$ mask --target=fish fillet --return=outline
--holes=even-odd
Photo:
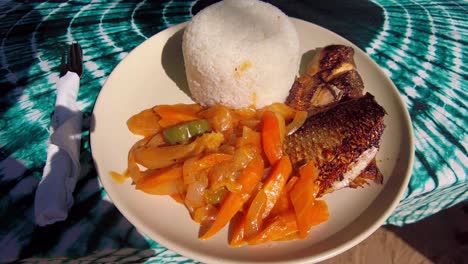
[[[371,173],[362,174],[369,169],[372,173],[372,166],[379,147],[380,139],[385,128],[384,121],[385,109],[377,103],[372,95],[368,93],[361,97],[341,103],[326,111],[311,116],[299,130],[285,139],[284,150],[290,157],[295,169],[311,160],[315,161],[319,171],[319,177],[318,181],[320,186],[319,196],[349,186],[353,187],[360,186],[370,178],[381,180],[377,172],[371,178]]]

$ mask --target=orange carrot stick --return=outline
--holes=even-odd
[[[277,202],[270,213],[270,216],[273,217],[278,215],[290,209],[292,209],[292,205],[289,197],[289,193],[292,188],[299,178],[296,176],[292,176],[288,181],[283,189]]]
[[[283,188],[285,185],[292,171],[292,166],[289,157],[286,155],[281,157],[272,170],[262,189],[258,192],[251,205],[247,213],[245,230],[247,238],[251,238],[259,232],[262,227],[262,221],[269,215],[277,201]]]
[[[240,215],[239,218],[239,220],[234,228],[232,232],[231,238],[229,242],[230,246],[234,247],[238,247],[242,246],[247,243],[246,242],[244,239],[244,231],[245,221],[245,217],[244,215]]]
[[[314,206],[315,198],[319,190],[319,186],[315,182],[318,176],[318,171],[313,161],[310,161],[299,169],[300,177],[296,184],[292,189],[290,193],[290,198],[293,205],[296,216],[299,232],[300,238],[305,238],[307,235],[311,227],[314,220]]]
[[[325,201],[321,200],[316,200],[313,206],[313,209],[311,215],[311,225],[314,226],[319,224],[328,220],[329,216],[329,214],[328,207]]]
[[[256,236],[252,239],[248,241],[249,245],[255,245],[268,242],[280,240],[284,240],[284,238],[294,238],[292,235],[298,231],[295,214],[291,211],[287,211],[274,218],[270,224]]]
[[[177,104],[175,105],[162,105],[154,107],[153,110],[162,118],[159,121],[159,125],[165,128],[166,127],[172,126],[182,122],[192,121],[198,119],[197,113],[201,111],[202,107],[197,104]]]
[[[273,165],[280,159],[283,154],[282,147],[282,143],[280,127],[280,122],[278,118],[274,112],[269,111],[265,111],[262,117],[262,127],[261,132],[263,148],[265,154],[267,158],[271,165]]]
[[[135,188],[151,194],[173,194],[177,193],[177,188],[179,184],[182,184],[182,166],[178,166],[172,168],[157,170],[148,174],[142,179],[136,183]]]
[[[158,122],[161,119],[151,109],[147,109],[139,113],[134,115],[128,119],[127,124],[128,128],[132,133],[137,135],[141,135],[145,137],[158,133],[161,129],[161,128]]]
[[[224,201],[215,220],[213,224],[209,229],[200,239],[204,240],[209,238],[215,234],[224,227],[241,208],[244,203],[248,200],[250,194],[254,189],[261,179],[263,172],[264,165],[263,160],[259,157],[253,159],[241,173],[241,174],[237,180],[238,183],[242,185],[242,190],[237,193],[230,192]]]

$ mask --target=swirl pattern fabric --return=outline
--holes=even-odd
[[[95,262],[193,262],[163,247],[138,232],[115,208],[98,182],[90,151],[89,140],[89,122],[93,106],[102,85],[113,69],[133,48],[161,30],[188,20],[200,9],[215,1],[56,1],[36,2],[0,1],[0,195],[0,262],[24,259],[33,262],[46,258],[61,261],[73,259]],[[465,18],[468,5],[466,1],[387,0],[323,1],[298,2],[270,1],[291,16],[310,21],[332,30],[355,43],[374,59],[397,86],[410,112],[415,134],[416,154],[412,177],[404,198],[386,223],[400,225],[412,223],[457,203],[468,199],[467,158],[467,55],[468,23]],[[34,224],[33,199],[46,157],[48,130],[55,100],[54,86],[59,77],[60,51],[72,41],[78,41],[84,50],[84,69],[78,101],[84,116],[80,162],[83,168],[74,193],[75,201],[67,220],[47,227],[38,227]]]

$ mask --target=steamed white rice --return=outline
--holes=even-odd
[[[212,5],[204,9],[195,16],[188,25],[183,35],[183,52],[187,78],[190,90],[194,99],[203,105],[210,106],[219,103],[232,108],[240,108],[254,105],[259,108],[274,102],[284,102],[298,70],[300,57],[299,50],[299,40],[295,27],[287,16],[277,8],[269,4],[255,0],[226,0]]]

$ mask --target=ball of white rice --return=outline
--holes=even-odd
[[[209,106],[219,103],[232,108],[239,108],[253,106],[259,108],[274,102],[283,102],[287,96],[298,70],[300,57],[299,50],[299,39],[294,25],[284,13],[270,4],[255,0],[226,0],[212,5],[204,9],[193,18],[185,30],[183,38],[183,52],[187,78],[190,90],[194,99],[202,105]]]

